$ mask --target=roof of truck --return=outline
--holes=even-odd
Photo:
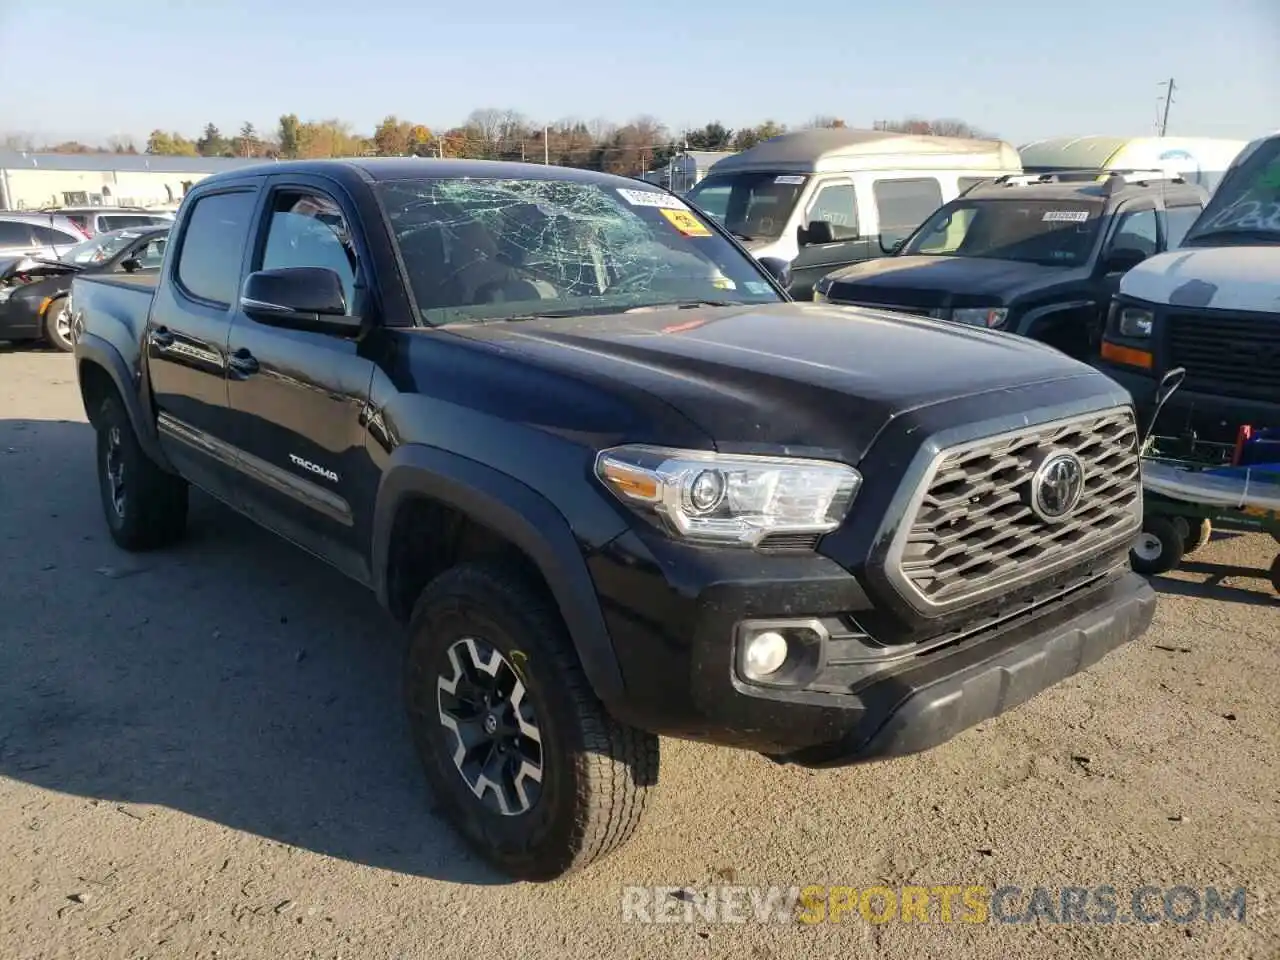
[[[437,178],[442,179],[544,179],[591,183],[617,187],[637,188],[643,181],[598,171],[522,162],[463,159],[445,159],[410,157],[356,157],[348,158],[282,161],[266,166],[225,172],[203,180],[202,185],[251,176],[292,174],[314,174],[331,176],[343,172],[355,174],[368,181],[387,181]]]
[[[895,133],[887,131],[844,128],[820,128],[787,133],[765,140],[749,149],[725,158],[713,166],[712,173],[751,169],[792,170],[799,172],[815,172],[844,169],[853,166],[869,169],[906,166],[924,169],[975,167],[1016,170],[1021,168],[1020,156],[1012,145],[1003,141]]]

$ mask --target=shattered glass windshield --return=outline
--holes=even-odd
[[[431,324],[610,312],[702,302],[721,304],[766,303],[781,299],[756,265],[675,196],[640,185],[622,188],[581,181],[549,179],[457,179],[387,180],[376,185],[391,225],[422,321]]]

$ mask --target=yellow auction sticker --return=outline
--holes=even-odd
[[[711,231],[690,212],[686,210],[664,209],[658,211],[683,235],[693,237],[701,237],[712,236]]]

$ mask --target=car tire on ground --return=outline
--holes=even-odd
[[[1202,548],[1210,542],[1213,530],[1211,521],[1207,518],[1199,518],[1189,517],[1184,519],[1188,527],[1188,532],[1184,538],[1184,556],[1189,555]]]
[[[462,565],[446,571],[424,588],[412,615],[404,687],[413,738],[431,788],[450,821],[479,855],[506,874],[522,880],[547,881],[581,868],[627,842],[641,819],[649,790],[657,781],[660,748],[656,736],[613,720],[593,693],[554,602],[519,568],[487,563]]]
[[[180,539],[185,532],[188,502],[188,484],[178,476],[163,471],[141,449],[131,422],[119,398],[112,394],[103,401],[95,422],[97,433],[97,465],[100,491],[106,521],[113,540],[121,547],[130,551],[141,551],[166,546]]]
[[[1270,577],[1273,588],[1277,593],[1280,593],[1280,554],[1273,561],[1270,570]]]
[[[1176,568],[1184,555],[1184,536],[1177,523],[1170,517],[1157,515],[1145,517],[1142,530],[1136,537],[1130,551],[1131,565],[1136,572],[1148,576],[1166,573]]]
[[[44,313],[44,339],[51,346],[63,352],[72,352],[74,348],[74,336],[72,328],[69,300],[66,296],[60,296],[50,302]]]

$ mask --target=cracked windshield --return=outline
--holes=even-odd
[[[386,182],[379,187],[402,256],[420,316],[428,324],[585,314],[688,305],[727,305],[776,302],[781,299],[764,275],[743,255],[676,196],[643,188],[616,188],[580,181],[541,179],[436,179]]]

